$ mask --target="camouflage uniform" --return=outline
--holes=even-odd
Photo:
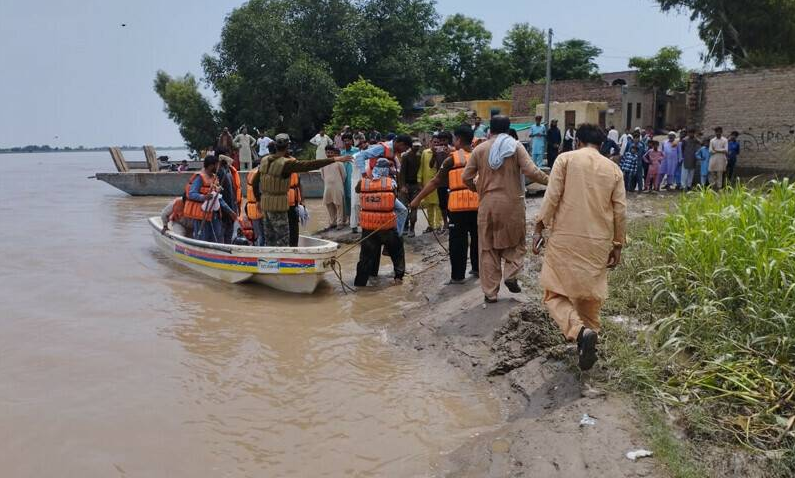
[[[269,211],[264,213],[264,222],[265,244],[269,247],[290,247],[290,227],[287,211]]]

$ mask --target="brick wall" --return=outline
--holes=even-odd
[[[566,80],[553,82],[550,89],[551,96],[550,101],[565,102],[582,101],[607,102],[609,108],[615,109],[619,119],[622,106],[622,90],[620,86],[610,86],[601,81]],[[528,102],[532,99],[543,102],[545,94],[545,84],[530,84],[528,85],[515,85],[512,89],[512,115],[517,116],[528,116],[534,114],[534,107],[532,111]]]
[[[734,130],[740,132],[741,153],[738,166],[746,172],[795,171],[795,68],[745,70],[701,75],[700,81],[691,82],[691,123],[708,134],[717,126],[722,126],[726,135]]]

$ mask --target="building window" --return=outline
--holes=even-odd
[[[632,111],[633,103],[629,102],[631,103],[627,103],[626,122],[626,128],[629,129],[632,127],[632,120],[633,116],[632,115]]]
[[[641,103],[637,103],[636,108],[636,117],[637,119],[641,119],[642,104]]]

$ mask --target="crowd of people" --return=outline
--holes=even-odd
[[[256,140],[243,127],[234,138],[225,127],[212,153],[203,157],[203,170],[192,175],[182,196],[173,200],[162,211],[163,230],[209,242],[251,244],[259,246],[297,247],[299,222],[306,217],[299,173],[320,169],[324,184],[323,202],[328,210],[331,228],[348,228],[361,233],[359,258],[354,284],[363,288],[378,272],[382,255],[392,258],[395,282],[401,282],[405,274],[404,237],[416,236],[417,212],[423,210],[429,224],[425,232],[448,234],[451,286],[467,282],[467,263],[470,275],[479,280],[485,303],[496,302],[502,283],[512,294],[522,291],[518,281],[527,251],[524,201],[527,179],[548,186],[533,231],[532,251],[537,254],[548,243],[539,280],[544,292],[543,302],[565,336],[578,344],[581,368],[588,369],[593,365],[600,326],[599,311],[608,291],[606,270],[619,264],[625,233],[626,193],[667,188],[688,190],[699,184],[720,188],[731,178],[740,151],[736,131],[725,137],[719,127],[712,138],[704,138],[693,129],[670,133],[664,142],[656,141],[650,131],[627,131],[620,137],[617,131],[587,124],[561,132],[553,120],[548,130],[539,116],[529,130],[530,145],[521,145],[508,117],[496,115],[487,128],[478,119],[447,132],[439,123],[426,147],[416,138],[406,135],[354,132],[347,126],[332,138],[322,130],[309,141],[316,147],[315,160],[297,161],[292,154],[290,137],[282,132],[272,140],[262,133]],[[245,185],[241,185],[237,167],[248,168]],[[549,176],[539,166],[545,158],[550,169]],[[238,235],[233,237],[236,223],[240,224]]]

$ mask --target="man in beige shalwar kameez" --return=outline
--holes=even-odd
[[[579,149],[559,155],[551,172],[549,182],[537,220],[533,242],[533,252],[538,255],[541,244],[541,232],[546,227],[551,228],[539,282],[544,291],[543,303],[567,339],[578,343],[579,366],[583,370],[591,369],[596,360],[596,346],[600,328],[599,311],[607,295],[607,270],[618,265],[625,240],[626,210],[626,198],[622,172],[616,164],[599,153],[599,147],[605,137],[597,126],[585,124],[579,128],[576,137],[580,145]]]
[[[543,184],[547,183],[547,175],[534,164],[524,147],[507,135],[510,127],[509,117],[497,115],[492,118],[490,129],[492,137],[475,148],[464,170],[462,178],[466,185],[480,196],[477,221],[478,231],[479,263],[480,282],[487,303],[496,302],[500,286],[500,282],[503,277],[507,288],[514,293],[521,291],[517,279],[522,269],[527,250],[524,193],[521,174]],[[503,270],[502,261],[506,264]]]

